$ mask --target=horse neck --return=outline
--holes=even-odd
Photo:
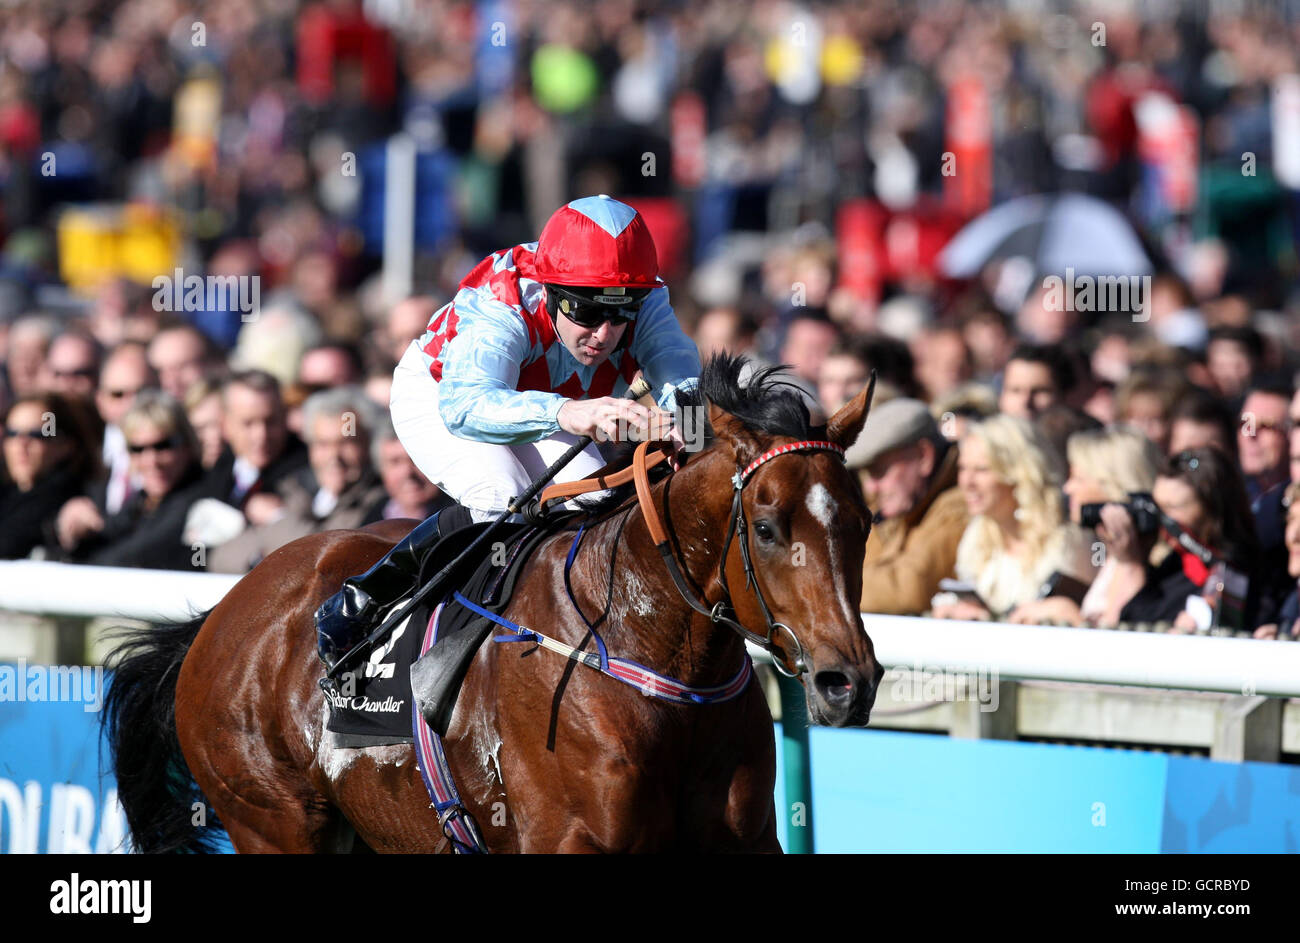
[[[612,653],[632,660],[693,686],[717,685],[731,678],[742,665],[743,643],[738,634],[695,611],[680,595],[652,539],[639,506],[634,506],[621,528],[622,512],[601,526],[599,536],[585,552],[589,574],[593,563],[601,571],[595,579],[585,580],[584,612],[602,612],[607,598],[611,600],[608,619],[599,627]],[[698,600],[711,606],[719,597],[718,574],[731,504],[731,488],[721,489],[717,482],[735,472],[729,457],[712,450],[697,456],[686,466],[652,488],[653,502],[669,535],[672,553]]]

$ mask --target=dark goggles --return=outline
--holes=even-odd
[[[590,288],[575,289],[565,286],[547,285],[547,305],[552,318],[561,314],[582,328],[593,329],[608,321],[616,327],[632,322],[636,317],[642,303],[652,289],[612,289]]]

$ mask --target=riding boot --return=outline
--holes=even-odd
[[[315,613],[319,654],[328,669],[332,669],[338,660],[378,625],[386,609],[412,591],[419,576],[419,568],[425,553],[440,538],[439,523],[441,509],[418,525],[365,573],[345,579],[341,590],[324,602]]]

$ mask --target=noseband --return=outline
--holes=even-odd
[[[796,677],[808,671],[804,648],[792,628],[775,620],[757,580],[749,546],[748,531],[742,505],[742,490],[762,465],[781,455],[797,452],[829,451],[844,457],[844,448],[830,441],[809,440],[790,443],[770,449],[732,476],[733,498],[727,532],[722,552],[719,575],[724,597],[711,608],[698,600],[686,582],[669,545],[668,537],[651,499],[647,460],[648,441],[639,444],[633,456],[633,474],[639,503],[649,531],[681,596],[696,611],[709,617],[712,622],[729,626],[745,639],[769,653],[777,670],[786,677]],[[726,563],[730,546],[738,532],[747,588],[753,589],[767,625],[767,635],[751,632],[737,620],[726,577]],[[782,633],[790,646],[783,644],[779,655],[774,643]]]

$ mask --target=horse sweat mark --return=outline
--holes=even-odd
[[[499,757],[502,741],[495,729],[480,715],[472,728],[472,736],[473,748],[479,757],[484,773],[486,786],[491,789],[494,780],[504,788],[504,781],[500,766]]]
[[[369,757],[376,766],[390,765],[399,768],[403,765],[412,748],[405,744],[382,745],[354,748],[336,746],[334,742],[338,736],[332,732],[327,732],[318,758],[330,781],[335,782],[361,757]]]
[[[356,760],[360,753],[359,749],[348,749],[335,745],[337,735],[325,730],[317,754],[317,759],[328,780],[336,784]]]
[[[316,747],[317,762],[330,782],[337,783],[356,761],[363,756],[371,759],[377,767],[389,764],[400,769],[414,748],[406,744],[379,745],[364,747],[343,747],[338,744],[339,735],[327,729],[328,706],[324,705],[320,725],[320,740]]]
[[[641,617],[648,617],[654,613],[654,604],[649,594],[637,575],[629,569],[625,576],[626,601],[630,604],[634,612]]]

